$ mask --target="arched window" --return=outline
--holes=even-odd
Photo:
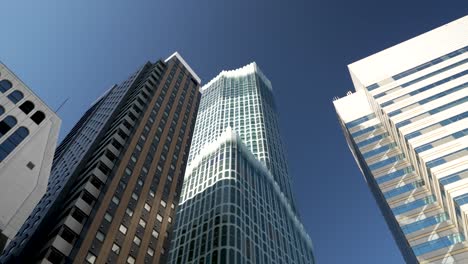
[[[5,111],[4,107],[0,105],[0,115],[2,115]]]
[[[18,102],[22,99],[23,99],[24,96],[22,92],[17,90],[14,91],[7,96],[12,102],[16,104]]]
[[[45,118],[45,114],[41,111],[38,111],[34,113],[31,117],[31,118],[36,124],[40,124]]]
[[[1,144],[0,145],[0,162],[4,160],[29,134],[29,130],[28,129],[24,127],[20,127],[12,134]]]
[[[0,122],[0,137],[1,137],[7,133],[12,127],[16,125],[17,121],[13,116],[7,116],[5,119]]]
[[[29,114],[34,108],[35,107],[33,103],[30,101],[25,101],[24,103],[19,106],[19,107],[25,114]]]
[[[0,80],[0,91],[3,93],[7,91],[12,87],[12,83],[10,81],[6,80],[2,80],[1,82]]]

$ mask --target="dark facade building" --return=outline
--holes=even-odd
[[[175,53],[164,61],[160,60],[155,63],[148,62],[124,82],[111,88],[90,107],[57,148],[47,191],[0,259],[2,263],[164,263],[167,255],[175,209],[178,202],[200,98],[199,88],[200,80],[179,54]]]

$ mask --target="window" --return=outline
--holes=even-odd
[[[31,170],[33,170],[35,166],[35,164],[31,162],[28,162],[26,166]]]
[[[95,263],[96,259],[96,256],[90,252],[89,251],[86,257],[86,260],[87,262],[92,264]]]
[[[167,203],[163,200],[161,200],[160,203],[165,209],[167,205]]]
[[[136,200],[138,200],[138,195],[137,194],[133,192],[131,197]]]
[[[147,255],[154,256],[154,250],[152,248],[148,247],[147,253],[149,254]]]
[[[41,111],[38,111],[34,113],[31,117],[31,118],[36,124],[40,124],[45,118],[45,114]]]
[[[130,264],[135,264],[135,258],[131,256],[130,255],[127,259],[127,263]]]
[[[146,222],[142,219],[140,219],[139,221],[140,227],[141,225],[144,229],[146,226]]]
[[[141,243],[141,239],[137,236],[135,236],[133,242],[137,245],[139,246]]]
[[[127,214],[131,217],[133,215],[133,211],[129,208],[126,209],[126,214]]]
[[[4,160],[24,139],[26,137],[29,135],[29,130],[24,127],[20,127],[12,134],[1,144],[0,145],[0,162]]]
[[[120,199],[115,196],[113,196],[112,201],[114,203],[117,205],[118,205],[120,200],[118,200]]]
[[[152,236],[157,239],[159,235],[159,234],[156,230],[152,230]]]
[[[151,206],[147,203],[145,203],[144,208],[149,212],[151,210]]]
[[[98,231],[96,235],[96,239],[102,242],[103,242],[105,237],[103,233]]]
[[[17,124],[17,119],[12,116],[7,116],[5,119],[0,122],[0,137],[6,134],[13,126]]]
[[[17,90],[14,91],[7,96],[9,100],[16,104],[18,102],[22,99],[24,98],[24,94],[21,92]]]
[[[118,255],[120,252],[120,246],[115,243],[113,243],[112,247],[112,251]]]
[[[106,212],[105,216],[104,214],[104,219],[108,221],[109,222],[113,221],[112,220],[112,216],[108,213]]]
[[[34,108],[35,107],[33,103],[30,101],[25,101],[24,103],[19,106],[19,107],[25,114],[29,114]]]
[[[119,230],[121,232],[125,235],[127,231],[127,229],[124,225],[120,225]]]
[[[0,106],[0,115],[2,115],[5,111],[4,107],[2,106]]]
[[[5,92],[9,90],[12,86],[12,83],[10,81],[6,80],[2,80],[1,82],[0,80],[0,92],[4,93]]]
[[[157,214],[157,220],[160,222],[162,222],[163,218],[160,214]]]

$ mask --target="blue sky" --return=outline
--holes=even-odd
[[[0,30],[0,59],[55,110],[65,98],[71,98],[59,113],[62,120],[61,139],[65,135],[91,103],[113,84],[123,80],[145,62],[167,57],[177,50],[206,83],[222,70],[237,68],[255,60],[272,82],[280,114],[281,129],[293,178],[295,195],[302,219],[313,240],[318,263],[403,263],[402,258],[366,185],[348,149],[337,121],[331,100],[335,96],[343,96],[353,88],[347,69],[348,64],[468,14],[467,0],[453,1],[339,1],[331,0],[289,1],[250,1],[246,0],[228,1],[60,1],[17,1],[1,3]]]

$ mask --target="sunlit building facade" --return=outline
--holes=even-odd
[[[202,95],[189,156],[171,247],[169,263],[297,263],[314,263],[311,241],[298,218],[291,192],[291,181],[279,133],[277,110],[275,106],[271,83],[254,62],[237,70],[223,71],[201,89]]]
[[[54,111],[47,106],[42,100],[5,65],[0,62],[0,255],[4,248],[15,236],[34,208],[46,191],[59,132],[61,121]]]
[[[468,233],[468,65],[468,20],[467,16],[349,65],[349,69],[356,91],[333,102],[349,146],[382,213],[407,263],[468,263],[468,244],[466,240]]]

